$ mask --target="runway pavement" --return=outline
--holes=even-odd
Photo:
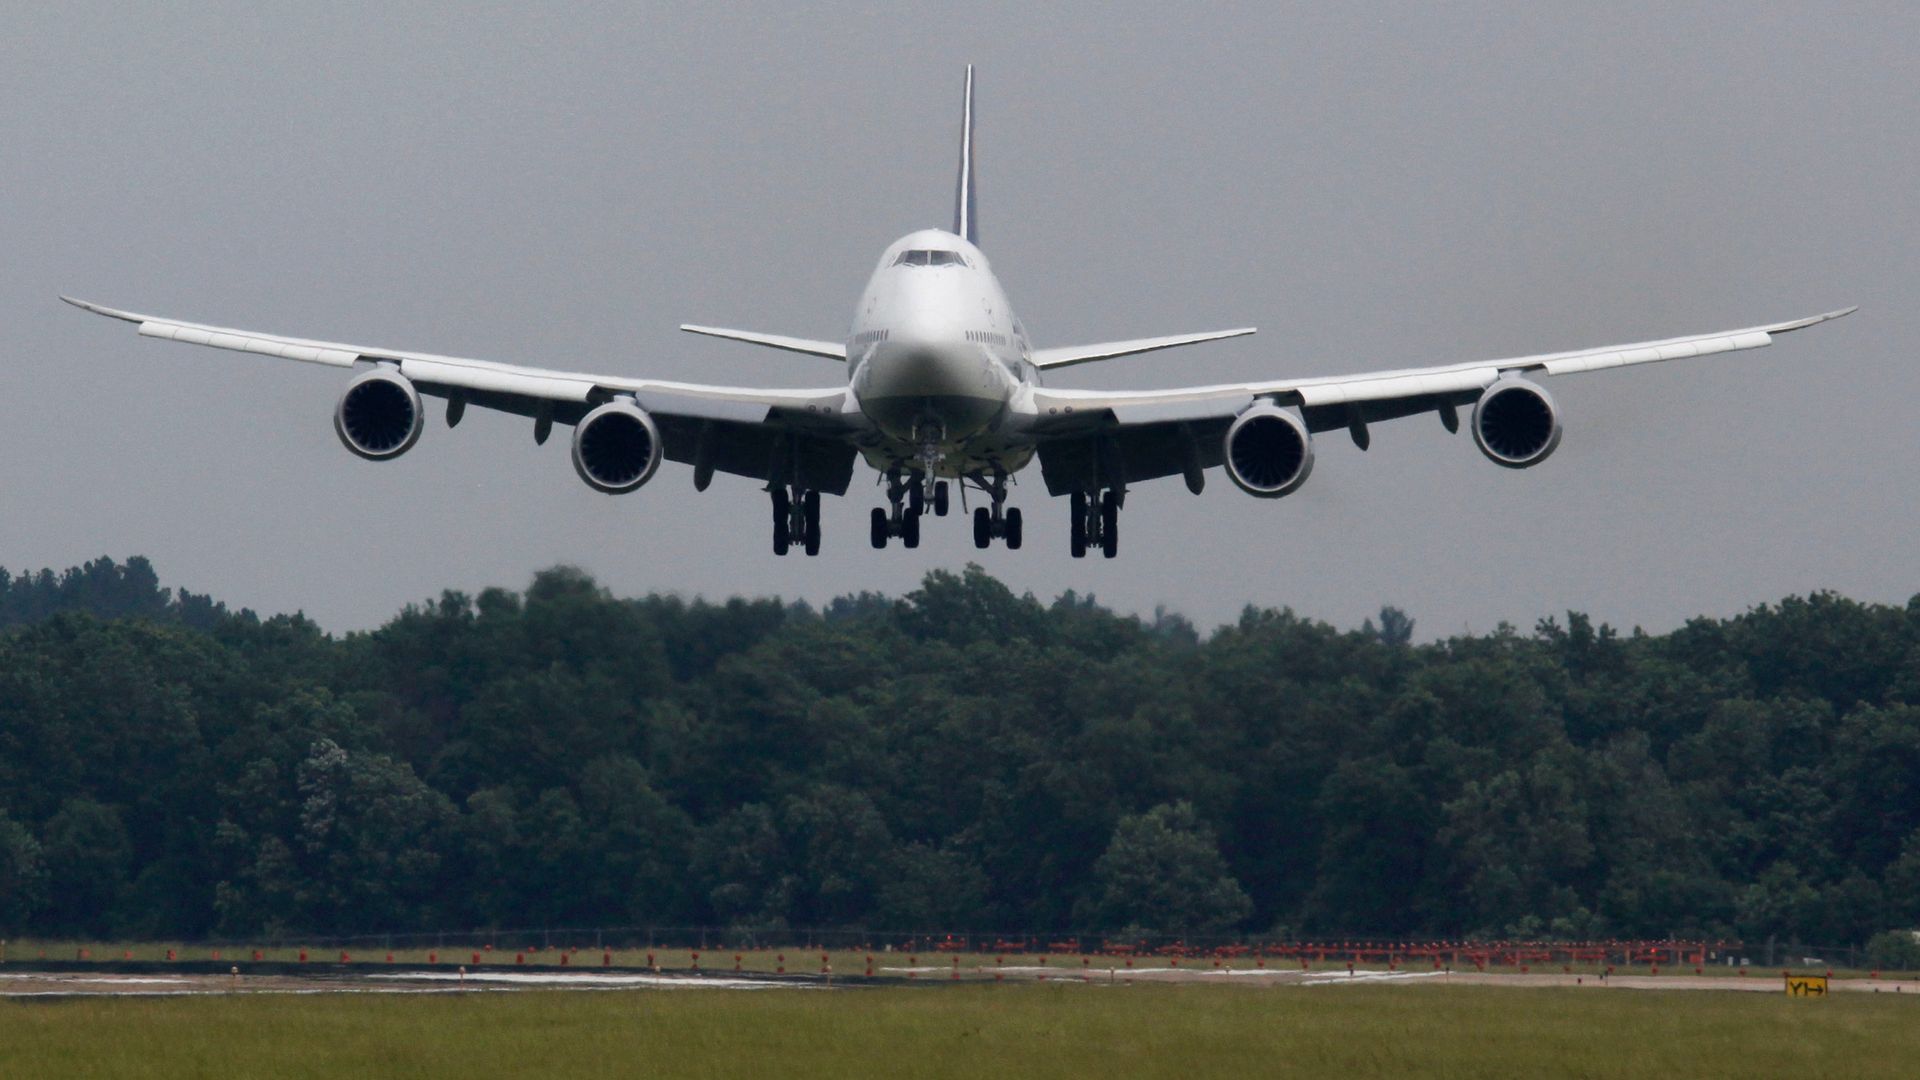
[[[0,997],[165,996],[257,993],[288,994],[341,993],[446,993],[545,990],[717,990],[844,989],[891,985],[930,988],[987,982],[1118,986],[1160,983],[1257,987],[1336,988],[1342,986],[1496,986],[1540,988],[1783,993],[1779,974],[1724,975],[1473,972],[1381,969],[1325,970],[1171,967],[1087,967],[980,965],[935,968],[882,966],[872,977],[604,969],[589,972],[558,969],[373,969],[369,966],[331,965],[316,970],[271,964],[252,970],[197,964],[191,969],[155,970],[155,965],[102,965],[84,968],[65,964],[0,971]],[[1832,992],[1920,995],[1920,979],[1855,977],[1831,979]]]

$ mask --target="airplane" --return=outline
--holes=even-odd
[[[1132,485],[1178,474],[1196,495],[1215,466],[1248,495],[1272,499],[1297,491],[1313,471],[1313,436],[1343,429],[1365,451],[1371,424],[1429,412],[1457,433],[1463,408],[1475,446],[1496,465],[1522,470],[1547,460],[1563,438],[1560,411],[1532,376],[1552,376],[1764,347],[1780,335],[1845,315],[1855,308],[1785,322],[1625,345],[1348,375],[1246,381],[1158,390],[1114,391],[1049,388],[1044,376],[1069,366],[1252,334],[1244,328],[1065,347],[1034,348],[979,246],[974,140],[974,72],[967,66],[952,228],[915,231],[887,246],[859,299],[844,343],[690,324],[681,330],[843,363],[845,380],[820,389],[764,389],[590,374],[231,329],[124,311],[62,296],[86,311],[137,324],[143,336],[356,370],[336,404],[333,426],[348,450],[371,461],[392,460],[415,446],[424,428],[423,396],[442,399],[449,428],[473,405],[533,419],[535,443],[545,444],[555,423],[571,425],[573,468],[590,489],[612,495],[633,492],[652,480],[663,459],[692,466],[694,489],[706,491],[716,471],[761,482],[772,499],[772,550],[819,552],[821,495],[846,495],[859,458],[880,475],[888,505],[871,510],[870,545],[918,547],[922,515],[948,516],[951,484],[985,497],[973,511],[974,545],[1023,546],[1022,511],[1006,505],[1015,476],[1037,459],[1046,493],[1069,499],[1069,550],[1074,557],[1118,554],[1118,515]]]

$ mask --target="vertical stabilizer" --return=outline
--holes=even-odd
[[[953,232],[974,244],[978,243],[977,229],[974,151],[973,68],[970,63],[966,69],[959,169],[956,191]]]

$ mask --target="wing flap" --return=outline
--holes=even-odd
[[[481,367],[425,358],[406,358],[401,361],[401,372],[414,381],[479,391],[548,399],[583,402],[589,399],[599,384],[595,381],[529,372]]]
[[[1301,386],[1297,392],[1300,403],[1307,406],[1318,406],[1447,394],[1452,392],[1482,389],[1499,377],[1499,369],[1495,367],[1477,367],[1464,370],[1426,374],[1418,373],[1354,379]]]
[[[1611,350],[1546,360],[1541,366],[1549,375],[1573,373],[1763,347],[1772,343],[1772,333],[1756,330],[1727,336],[1634,349]]]
[[[339,367],[351,367],[360,357],[358,353],[316,343],[159,320],[144,320],[139,323],[137,331],[142,336]]]

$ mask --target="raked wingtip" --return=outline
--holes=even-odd
[[[1770,333],[1784,333],[1809,327],[1846,316],[1858,310],[1858,304],[1845,308],[1765,328]]]
[[[63,294],[58,298],[66,303],[86,311],[108,317],[131,322],[145,322],[144,316],[108,307]]]

